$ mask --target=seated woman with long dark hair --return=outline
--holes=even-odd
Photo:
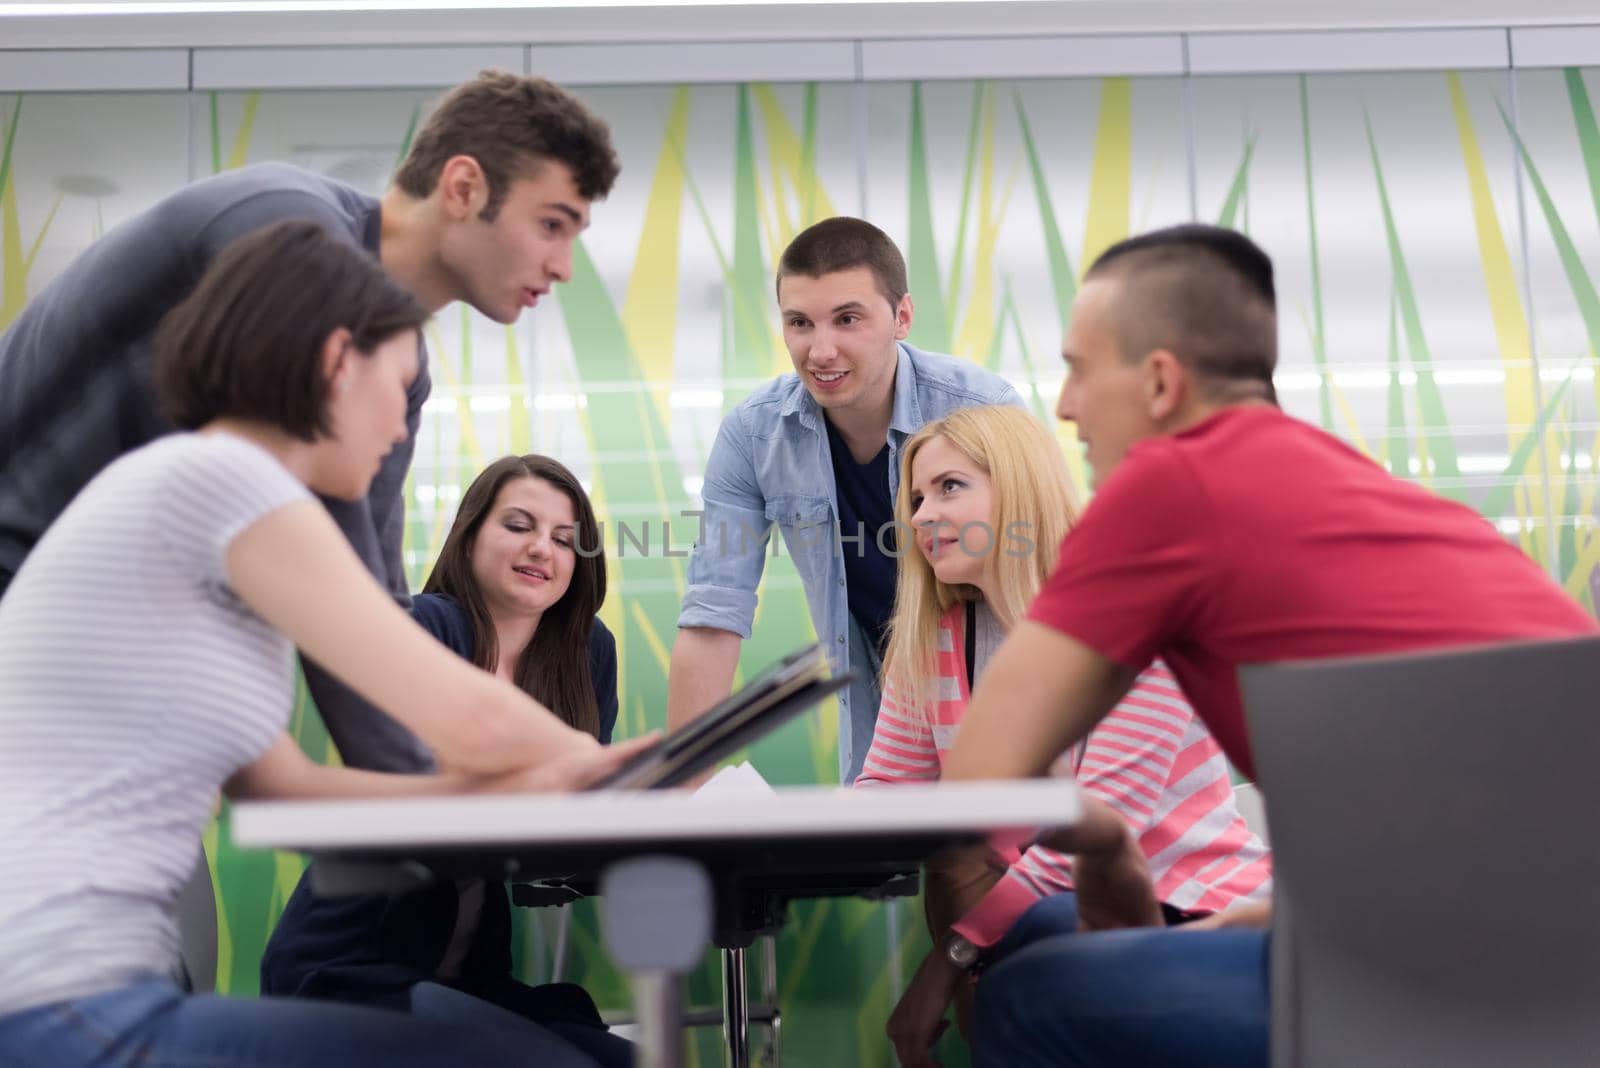
[[[295,1068],[354,1063],[414,1068],[522,1063],[591,1067],[595,1060],[528,1020],[488,1005],[471,1024],[367,1006],[186,995],[179,986],[178,901],[220,790],[235,798],[329,798],[579,788],[614,770],[649,739],[603,748],[516,687],[463,661],[416,626],[366,570],[315,495],[360,500],[389,450],[406,438],[406,388],[419,372],[419,329],[427,314],[363,250],[337,241],[312,223],[279,222],[228,247],[158,330],[152,373],[165,410],[181,430],[126,454],[92,480],[43,537],[0,602],[0,956],[0,1062],[11,1068],[154,1064]],[[312,763],[288,735],[294,646],[414,733],[438,755],[442,775],[394,775]]]
[[[577,729],[608,743],[618,714],[615,638],[596,616],[606,593],[605,561],[594,511],[578,480],[564,465],[544,455],[504,456],[483,470],[468,488],[422,594],[413,599],[412,615],[422,626],[463,658],[519,687]],[[430,1002],[434,1014],[472,1007],[438,989],[445,986],[509,1009],[553,1030],[606,1065],[631,1063],[631,1044],[608,1033],[587,993],[571,983],[531,987],[512,978],[510,906],[503,886],[478,879],[442,882],[405,894],[318,898],[303,876],[263,954],[260,988],[267,993],[409,1008]]]

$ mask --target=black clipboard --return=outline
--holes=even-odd
[[[613,774],[589,786],[590,790],[667,788],[684,783],[728,755],[751,744],[850,683],[856,677],[851,671],[828,677],[826,656],[819,644],[813,644],[788,655],[681,730],[671,733],[658,745],[638,755]]]

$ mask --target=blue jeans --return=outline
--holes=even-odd
[[[1013,924],[986,955],[987,964],[992,967],[1019,950],[1049,937],[1078,933],[1078,923],[1075,892],[1061,891],[1046,896],[1027,909]]]
[[[1099,1066],[1164,1068],[1179,1064],[1249,1068],[1268,1065],[1268,934],[1263,930],[1187,931],[1181,928],[1150,928],[1088,933],[1076,932],[1075,896],[1059,893],[1032,907],[994,948],[995,961],[978,984],[973,1063],[978,1066]]]
[[[543,1068],[594,1068],[595,1062],[562,1040],[512,1014],[474,1007],[472,1020],[455,1021],[427,1016],[430,1007],[418,1002],[411,1013],[297,999],[242,999],[186,995],[169,980],[151,978],[96,996],[40,1007],[0,1018],[0,1063],[11,1068],[310,1068],[342,1064],[372,1064],[395,1068],[442,1068],[527,1065]],[[446,997],[438,1003],[450,1015],[459,1007]]]
[[[568,984],[550,984],[534,988],[509,978],[494,989],[471,994],[433,982],[418,983],[410,989],[411,1012],[426,1018],[481,1028],[498,1026],[507,1011],[549,1032],[588,1056],[601,1068],[630,1068],[635,1062],[635,1045],[599,1024],[586,1022],[586,1017],[595,1012],[592,1002],[581,988]]]

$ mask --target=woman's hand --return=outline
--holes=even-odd
[[[902,1068],[928,1068],[939,1065],[932,1053],[932,1047],[947,1028],[946,1012],[966,978],[964,971],[951,962],[937,944],[925,957],[887,1022],[886,1029]]]
[[[590,743],[529,768],[475,780],[469,788],[472,792],[491,793],[543,792],[567,792],[581,790],[615,772],[631,759],[659,744],[661,740],[660,731],[652,731],[640,737],[603,746],[589,737]]]
[[[1253,902],[1233,906],[1221,912],[1180,926],[1178,930],[1220,930],[1232,928],[1269,928],[1271,924],[1272,906],[1270,902]]]

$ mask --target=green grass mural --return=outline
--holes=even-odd
[[[853,145],[839,141],[848,116],[827,85],[749,85],[655,89],[617,123],[626,169],[613,205],[602,205],[553,309],[535,313],[550,333],[485,327],[466,309],[447,309],[428,333],[435,389],[406,491],[412,585],[420,585],[448,527],[452,498],[494,456],[566,443],[565,461],[592,469],[591,491],[607,532],[611,592],[603,615],[619,641],[621,735],[663,725],[667,662],[684,581],[685,559],[663,554],[662,530],[681,551],[693,535],[694,489],[719,417],[755,384],[788,367],[771,290],[775,257],[799,228],[855,204]],[[1600,439],[1585,420],[1600,396],[1600,300],[1584,235],[1600,217],[1600,136],[1583,70],[1562,71],[1568,139],[1529,144],[1498,94],[1487,113],[1475,86],[1452,72],[1410,76],[1439,105],[1417,120],[1460,150],[1431,164],[1429,180],[1465,203],[1449,247],[1473,258],[1483,289],[1455,298],[1482,308],[1503,380],[1495,433],[1507,455],[1503,469],[1474,475],[1466,460],[1485,428],[1452,416],[1450,315],[1427,285],[1439,238],[1409,226],[1419,209],[1417,183],[1399,180],[1413,164],[1380,86],[1332,117],[1318,76],[1289,80],[1288,120],[1275,125],[1235,114],[1201,216],[1250,230],[1271,247],[1269,204],[1288,204],[1306,284],[1281,294],[1283,335],[1304,341],[1315,380],[1311,416],[1394,470],[1517,526],[1513,538],[1592,608],[1600,544],[1592,525]],[[892,115],[893,165],[871,177],[897,187],[894,216],[875,220],[903,238],[917,310],[915,342],[980,362],[1030,386],[1037,416],[1052,422],[1060,337],[1085,264],[1136,226],[1165,161],[1182,154],[1158,119],[1172,81],[1110,78],[1090,82],[875,85],[872,116]],[[919,902],[826,901],[795,907],[778,946],[785,1057],[793,1064],[892,1065],[882,1025],[894,1001],[893,974],[908,975],[927,948]],[[40,252],[84,207],[51,191],[61,165],[40,96],[0,95],[0,328],[12,321],[42,282]],[[223,817],[206,833],[219,895],[219,988],[240,997],[254,994],[260,948],[302,866],[300,859],[234,850]],[[318,94],[201,94],[195,158],[206,173],[292,153]],[[1580,359],[1536,361],[1533,303],[1519,279],[1523,246],[1550,248],[1587,343]],[[831,783],[836,775],[836,720],[832,705],[761,742],[746,755],[773,781]],[[781,553],[770,561],[745,674],[813,636],[793,567]],[[608,1010],[627,1007],[626,985],[602,954],[593,906],[574,907],[569,977],[585,983]],[[1383,326],[1364,351],[1340,333],[1335,301],[1375,262],[1385,275],[1368,311]],[[360,131],[391,168],[417,128],[421,93],[390,100],[391,128]],[[1357,201],[1376,227],[1359,267],[1328,221],[1335,198]],[[547,968],[550,921],[519,916],[517,961],[531,979]],[[292,712],[292,732],[315,759],[338,759],[302,686]],[[1518,218],[1487,159],[1515,159],[1528,206],[1525,235],[1501,220]],[[571,415],[537,403],[555,362],[570,363],[577,406]],[[1381,402],[1364,412],[1348,377],[1366,361],[1379,370]],[[710,954],[689,982],[692,1002],[715,1003],[721,978]],[[1324,140],[1330,117],[1359,136],[1360,152],[1335,153]],[[720,1064],[718,1034],[695,1035],[692,1064]],[[719,391],[715,407],[676,407],[669,398],[682,389]],[[620,524],[652,531],[652,545],[617,545]],[[1552,192],[1553,175],[1582,175],[1582,197]],[[967,1062],[953,1036],[940,1046],[946,1065]],[[1018,253],[1017,234],[1036,244],[1036,259]],[[151,153],[183,152],[186,146],[151,143]],[[573,438],[556,434],[559,419],[578,427]]]

